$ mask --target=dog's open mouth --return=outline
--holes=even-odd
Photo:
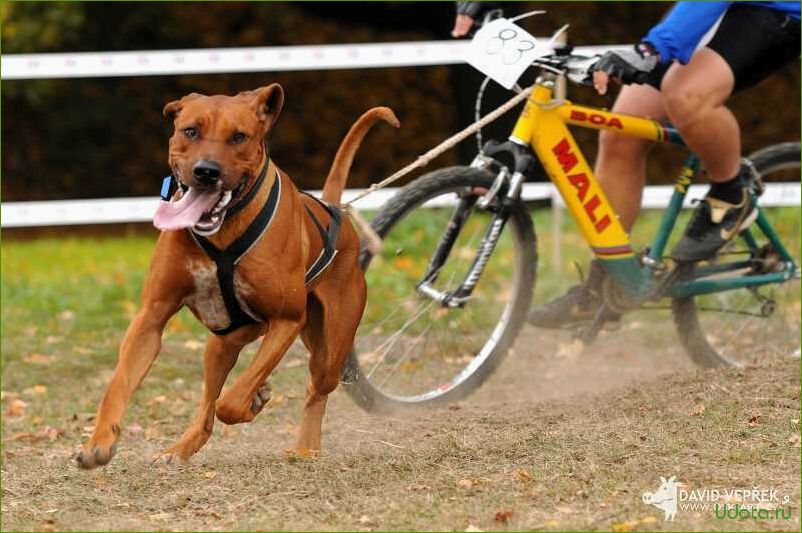
[[[190,187],[177,199],[161,202],[154,216],[154,224],[158,229],[165,231],[191,228],[200,235],[211,235],[219,229],[225,218],[225,210],[232,197],[232,191],[214,190],[206,190]]]

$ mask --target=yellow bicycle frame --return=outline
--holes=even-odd
[[[579,224],[581,232],[597,257],[607,261],[632,257],[633,253],[629,236],[620,223],[617,215],[597,181],[591,169],[566,125],[611,131],[654,141],[681,142],[675,131],[657,121],[573,104],[568,101],[554,101],[551,83],[541,83],[536,85],[513,131],[511,139],[522,144],[530,145],[543,165],[547,173],[558,189],[567,206]]]

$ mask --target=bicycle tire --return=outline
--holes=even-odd
[[[741,363],[724,354],[712,344],[700,321],[700,310],[698,306],[698,297],[691,296],[672,299],[672,311],[675,325],[682,345],[686,352],[696,364],[702,367],[741,366]],[[778,171],[796,168],[795,176],[798,180],[800,161],[800,143],[781,143],[764,148],[748,156],[761,176],[766,176]],[[735,291],[727,291],[733,293],[746,293],[745,288]],[[798,329],[796,334],[790,334],[791,338],[795,337],[798,343],[799,335]],[[776,283],[767,287],[777,287]],[[799,261],[799,257],[795,257],[795,261]]]
[[[453,403],[466,397],[483,384],[503,360],[524,323],[531,300],[535,283],[537,258],[535,232],[530,214],[523,202],[518,201],[513,206],[504,231],[511,231],[518,252],[516,263],[515,289],[511,291],[512,299],[507,305],[510,311],[499,340],[477,368],[468,376],[452,388],[425,401],[411,402],[386,394],[367,379],[360,365],[357,349],[352,350],[345,364],[343,372],[343,382],[348,395],[362,408],[372,413],[386,414],[410,411]],[[469,167],[448,167],[424,175],[404,187],[383,206],[372,222],[373,229],[384,239],[398,222],[425,202],[449,191],[475,187],[489,190],[494,180],[494,176],[484,171]],[[368,251],[362,251],[361,264],[364,270],[369,267],[372,257]]]

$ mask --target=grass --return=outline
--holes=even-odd
[[[286,459],[279,450],[290,444],[299,412],[306,370],[302,351],[294,348],[271,379],[276,395],[270,407],[251,426],[217,427],[209,445],[190,464],[164,468],[149,467],[148,457],[176,439],[188,422],[200,393],[202,341],[207,332],[185,310],[174,318],[165,332],[163,352],[130,406],[120,452],[108,469],[80,473],[71,463],[71,456],[90,430],[98,400],[114,366],[119,340],[136,307],[154,240],[150,235],[119,238],[73,238],[2,242],[2,358],[3,530],[54,530],[465,529],[472,526],[484,529],[799,529],[799,410],[799,371],[796,363],[777,362],[741,370],[674,374],[660,381],[591,396],[570,386],[570,379],[557,383],[567,397],[555,402],[527,401],[522,385],[540,376],[526,360],[511,359],[512,367],[463,406],[419,417],[378,419],[357,410],[343,394],[335,392],[325,426],[327,454],[315,460]],[[663,523],[660,511],[640,503],[641,492],[656,489],[658,475],[675,475],[694,486],[772,486],[792,495],[793,520],[787,523],[724,522],[687,512],[677,523]],[[585,263],[588,256],[570,221],[564,226],[562,264],[554,264],[548,213],[535,215],[541,259],[540,290],[552,294],[571,283],[572,258]],[[769,214],[783,235],[793,235],[798,257],[799,208]],[[566,375],[598,364],[552,359],[542,363]],[[636,241],[653,231],[657,219],[650,213],[636,230]],[[536,344],[525,337],[515,351],[526,352]],[[641,380],[651,376],[651,367],[644,363]]]

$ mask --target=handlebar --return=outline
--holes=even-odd
[[[592,86],[591,67],[602,57],[598,54],[591,56],[573,55],[573,47],[567,45],[560,45],[555,46],[553,54],[541,57],[534,61],[533,66],[564,76],[575,84],[583,86]]]

